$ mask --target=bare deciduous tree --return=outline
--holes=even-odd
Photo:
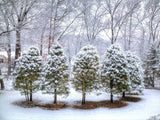
[[[15,59],[17,59],[21,54],[21,31],[23,30],[24,26],[26,26],[32,19],[33,15],[29,15],[30,11],[33,9],[34,5],[35,4],[37,0],[29,0],[31,1],[25,0],[8,0],[9,4],[8,6],[11,6],[11,8],[9,12],[12,14],[8,17],[9,19],[9,21],[12,25],[14,29],[15,27],[16,35],[16,39],[15,54]]]
[[[9,17],[10,14],[9,13],[6,8],[7,3],[3,4],[1,4],[0,7],[0,14],[2,18],[2,22],[4,23],[1,27],[1,29],[2,31],[0,37],[4,37],[2,38],[5,39],[6,42],[5,43],[3,47],[5,51],[6,50],[8,57],[8,75],[11,75],[11,47],[10,32],[12,31],[11,28],[8,17]],[[1,36],[1,35],[5,35],[7,37]]]
[[[130,22],[131,20],[131,16],[135,8],[137,7],[138,3],[135,2],[131,7],[130,9],[127,9],[127,4],[125,4],[126,0],[104,0],[104,8],[107,12],[106,17],[106,27],[105,31],[107,36],[108,36],[111,41],[111,45],[112,44],[116,42],[122,27],[126,21],[126,20],[130,15]],[[132,2],[131,0],[128,2]]]

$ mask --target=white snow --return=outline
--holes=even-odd
[[[67,108],[59,110],[46,110],[39,108],[24,108],[17,106],[13,105],[12,102],[22,100],[24,100],[24,96],[22,96],[16,91],[4,91],[0,96],[0,120],[144,120],[148,119],[152,116],[160,114],[160,90],[145,89],[144,91],[144,95],[142,95],[138,96],[142,98],[143,99],[139,102],[134,103],[128,102],[129,105],[125,107],[121,108],[111,109],[105,108],[101,108],[90,110],[80,110],[71,108]],[[58,100],[63,100],[67,102],[74,103],[74,101],[81,100],[81,94],[76,92],[73,90],[71,90],[71,94],[66,98],[60,97],[58,95]],[[53,102],[53,96],[44,94],[44,95],[39,92],[34,94],[34,99],[37,99],[42,101],[43,103],[48,102]],[[104,100],[109,99],[109,95],[103,94],[99,96],[93,95],[95,94],[89,94],[91,95],[87,95],[87,100],[91,100],[95,101],[100,100]]]

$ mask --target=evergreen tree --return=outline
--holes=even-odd
[[[140,61],[137,56],[136,56],[129,52],[126,53],[126,59],[127,57],[128,64],[129,78],[131,82],[131,87],[130,92],[139,93],[141,93],[143,91],[144,87],[143,71],[141,66]]]
[[[154,82],[156,77],[159,72],[159,67],[160,59],[159,61],[160,53],[159,48],[156,47],[158,46],[154,43],[153,43],[150,48],[147,54],[146,60],[144,61],[145,65],[144,64],[145,69],[145,73],[144,71],[145,77],[144,76],[145,81],[145,85],[147,86],[151,86],[154,87]]]
[[[130,90],[129,71],[128,73],[127,66],[127,62],[126,57],[124,53],[121,49],[120,46],[116,45],[113,44],[110,48],[108,48],[105,54],[104,59],[102,63],[101,75],[102,79],[102,85],[105,90],[110,92],[110,98],[112,104],[113,102],[113,94],[122,93]]]
[[[42,58],[39,54],[39,52],[37,48],[33,47],[31,47],[28,52],[27,54],[24,54],[16,60],[16,64],[14,73],[15,77],[14,87],[15,89],[20,91],[21,93],[25,95],[27,101],[32,101],[32,93],[37,91],[39,88],[40,82],[39,78],[41,74]]]
[[[29,88],[28,90],[29,83],[28,85],[29,81],[28,79],[27,76],[28,78],[27,67],[28,59],[26,54],[23,54],[23,55],[19,57],[16,61],[16,64],[14,72],[15,77],[14,86],[15,89],[20,91],[22,95],[24,94],[26,98],[26,101],[29,101]]]
[[[57,104],[57,95],[63,95],[61,94],[67,95],[69,93],[68,86],[69,79],[68,78],[69,74],[68,69],[67,59],[63,52],[63,51],[62,47],[58,44],[56,44],[52,46],[50,50],[49,56],[45,65],[44,70],[44,75],[45,79],[43,83],[43,88],[46,92],[46,93],[50,94],[54,94],[54,104]]]
[[[73,84],[76,91],[78,91],[82,92],[82,105],[85,104],[86,93],[88,92],[92,92],[92,90],[98,89],[99,73],[99,60],[96,49],[94,46],[89,45],[84,47],[80,50],[80,51],[76,56],[75,61],[73,67],[73,76],[74,74]]]

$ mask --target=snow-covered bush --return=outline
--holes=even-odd
[[[99,78],[99,58],[97,54],[96,48],[93,46],[90,45],[83,47],[80,51],[76,56],[75,61],[73,67],[73,76],[74,74],[73,83],[74,87],[76,91],[78,91],[82,92],[82,105],[86,103],[85,102],[86,93],[96,89],[98,88]]]
[[[141,66],[140,61],[137,56],[136,56],[129,52],[126,53],[126,59],[127,57],[128,64],[129,78],[131,82],[131,87],[130,92],[137,93],[141,93],[143,91],[144,87],[143,71]]]
[[[109,48],[108,48],[105,54],[103,62],[102,61],[101,76],[102,85],[104,89],[104,90],[108,92],[109,91],[111,95],[111,101],[113,104],[113,94],[122,93],[130,90],[129,72],[127,69],[127,60],[125,54],[121,48],[117,45],[113,45]]]
[[[16,64],[14,73],[15,77],[14,86],[15,89],[20,91],[21,93],[25,95],[27,101],[32,101],[32,93],[37,91],[39,89],[40,81],[38,78],[39,78],[41,74],[42,58],[39,54],[39,52],[37,48],[33,47],[31,47],[28,52],[27,54],[24,54],[16,60]]]
[[[45,78],[42,84],[43,88],[41,88],[45,90],[45,93],[52,94],[54,94],[54,104],[58,103],[57,102],[57,95],[63,95],[61,94],[67,95],[69,93],[68,86],[68,80],[69,82],[68,76],[69,76],[67,60],[66,55],[65,57],[62,47],[58,44],[56,44],[51,47],[49,55],[47,59],[47,61],[44,67],[44,78]]]

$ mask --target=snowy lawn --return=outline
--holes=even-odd
[[[12,104],[13,102],[21,100],[24,100],[24,96],[22,96],[16,91],[3,91],[3,94],[0,94],[0,120],[146,120],[150,118],[152,116],[160,114],[160,90],[145,89],[143,93],[145,94],[139,96],[142,100],[138,102],[127,102],[128,106],[121,108],[115,108],[111,109],[107,108],[99,108],[91,110],[82,110],[71,108],[71,107],[63,109],[57,110],[47,110],[36,107],[34,108],[23,108]],[[76,92],[73,90],[71,90],[71,94],[66,98],[60,97],[58,95],[58,100],[67,102],[68,104],[72,104],[76,103],[73,101],[80,101],[81,99],[81,94]],[[52,103],[54,97],[50,95],[43,95],[39,92],[34,94],[34,100],[40,100],[42,104],[43,103]],[[87,95],[87,100],[91,101],[108,100],[109,100],[109,95],[107,94],[103,94],[99,96],[97,96],[94,94],[89,94],[91,95]]]

